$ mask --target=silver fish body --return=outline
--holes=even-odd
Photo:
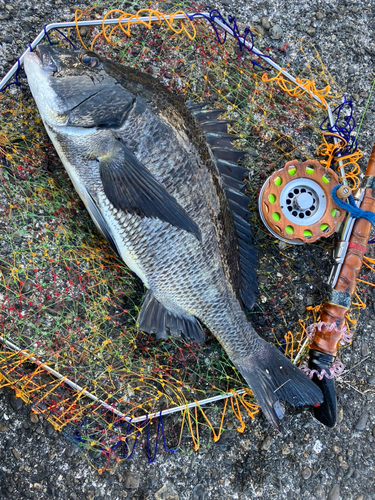
[[[216,146],[209,146],[202,128],[189,110],[171,93],[152,78],[134,70],[116,65],[91,52],[74,52],[41,45],[37,53],[29,53],[24,62],[30,87],[49,135],[75,187],[96,225],[124,261],[142,280],[148,290],[139,318],[140,328],[161,337],[180,334],[202,341],[204,335],[199,320],[215,335],[253,390],[267,417],[276,428],[280,428],[279,399],[285,399],[294,404],[316,404],[322,401],[320,390],[276,349],[261,339],[246,318],[243,305],[253,306],[255,289],[254,252],[241,241],[240,235],[248,239],[248,224],[242,216],[246,210],[241,194],[234,188],[237,179],[227,177],[232,186],[226,186],[218,167],[221,162],[228,165],[226,158],[232,149],[219,146],[228,142],[221,124],[216,127],[209,112],[198,109],[196,115],[208,120],[206,127]],[[213,151],[218,148],[223,160],[216,160]]]

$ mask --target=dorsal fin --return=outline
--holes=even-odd
[[[201,123],[212,121],[217,121],[217,119],[224,111],[220,109],[213,110],[209,109],[197,110],[199,109],[195,110],[191,110],[196,119]]]
[[[231,161],[235,163],[245,155],[245,152],[232,148],[234,147],[228,146],[230,147],[224,146],[226,147],[218,146],[211,146],[211,149],[217,159],[220,160]]]
[[[244,180],[247,174],[248,173],[246,169],[231,161],[221,160],[217,160],[216,162],[218,166],[220,173],[233,178],[234,179],[240,182]]]
[[[249,199],[244,195],[245,184],[243,180],[247,177],[248,170],[238,165],[237,161],[245,155],[245,152],[232,148],[232,142],[238,138],[227,133],[227,121],[217,119],[224,111],[218,109],[214,110],[204,109],[200,105],[195,108],[189,108],[199,122],[214,155],[225,186],[237,233],[241,270],[241,285],[240,296],[246,308],[251,309],[254,304],[257,291],[256,268],[257,263],[256,254],[252,244],[252,235],[249,222],[250,213],[248,209]]]
[[[200,112],[201,111],[207,106],[207,103],[195,103],[189,100],[184,103],[185,105],[193,115]]]
[[[252,234],[248,217],[243,217],[236,212],[231,206],[235,224],[239,247],[242,278],[241,297],[245,307],[249,310],[253,307],[258,289],[256,272],[257,260],[256,252],[253,246],[252,238]]]
[[[242,217],[245,221],[249,220],[251,214],[248,210],[246,202],[248,203],[246,197],[244,197],[245,199],[241,205],[229,197],[228,198],[230,207],[233,213],[236,213]],[[244,206],[246,203],[246,207]]]
[[[238,137],[229,135],[226,133],[218,133],[212,132],[210,133],[206,133],[205,135],[211,147],[215,146],[226,147],[231,147],[233,141],[238,139]]]
[[[201,123],[200,124],[200,125],[204,132],[210,133],[214,132],[223,133],[227,133],[228,122],[223,120],[219,121],[220,120],[211,120],[213,121],[208,121]]]
[[[232,177],[222,174],[222,177],[227,188],[231,188],[236,190],[239,192],[244,193],[245,188],[246,184],[244,182],[238,181]]]

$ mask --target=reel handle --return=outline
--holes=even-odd
[[[341,200],[345,200],[352,194],[351,189],[347,186],[346,185],[342,185],[336,192],[337,197],[341,199]]]

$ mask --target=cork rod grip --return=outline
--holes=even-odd
[[[370,155],[366,171],[365,175],[375,177],[375,143],[372,150],[372,151]]]

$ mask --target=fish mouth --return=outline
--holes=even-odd
[[[59,55],[59,49],[49,46],[40,44],[32,51],[26,53],[24,60],[24,67],[27,77],[30,89],[38,106],[39,111],[44,118],[44,121],[50,124],[64,124],[66,121],[66,113],[69,107],[64,98],[55,88],[56,81],[60,79],[63,74],[61,67]]]
[[[56,63],[53,58],[48,46],[44,45],[38,45],[34,51],[35,55],[39,58],[41,64],[41,68],[46,71],[55,73],[58,69]]]
[[[26,57],[32,57],[37,61],[40,68],[46,72],[58,77],[60,73],[67,72],[74,74],[78,70],[82,70],[82,66],[80,60],[80,56],[83,51],[79,50],[73,50],[51,45],[47,45],[39,44],[33,51],[28,53]]]

